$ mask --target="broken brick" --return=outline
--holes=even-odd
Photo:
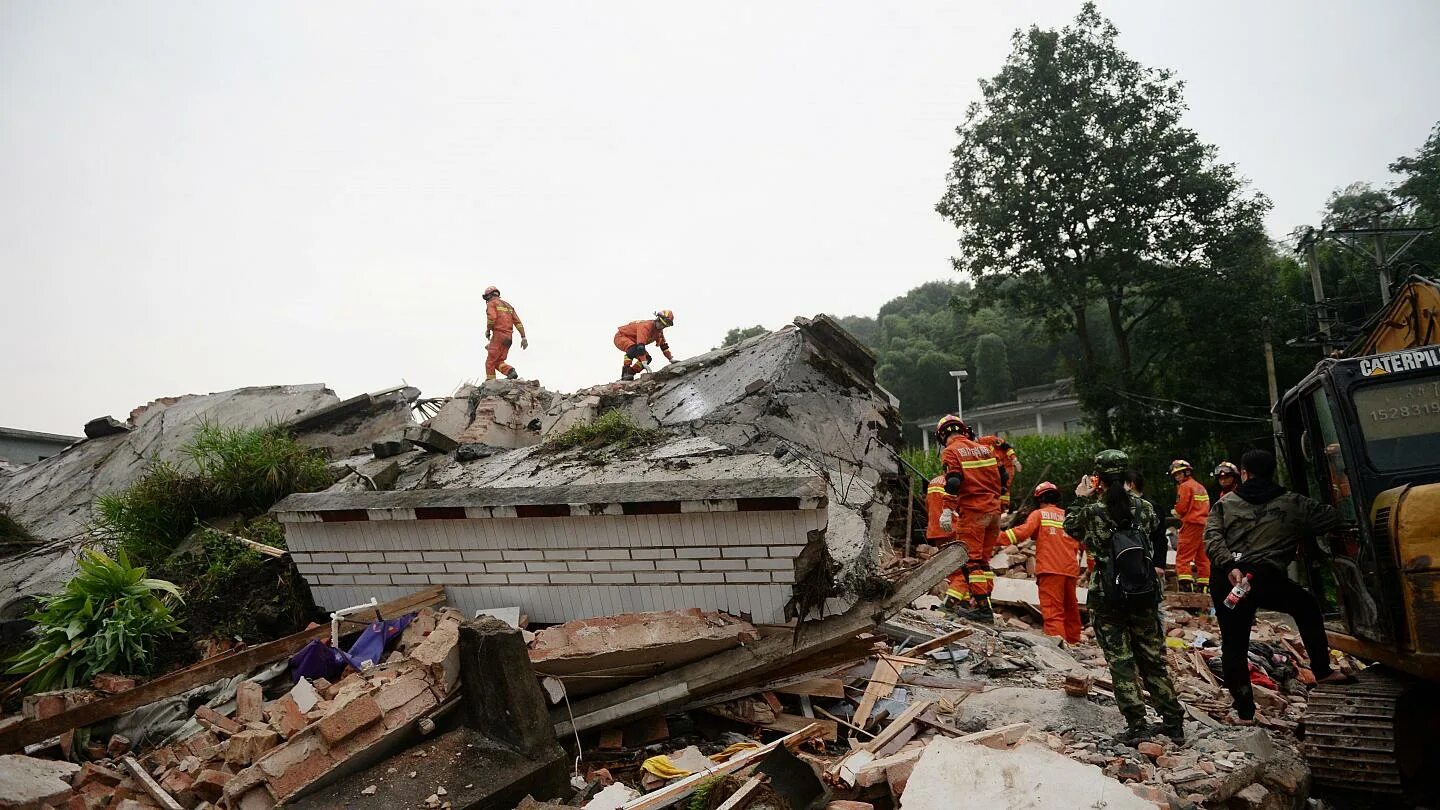
[[[285,738],[289,739],[301,731],[308,725],[308,720],[290,693],[281,698],[269,704],[267,711],[268,722]]]
[[[362,695],[351,700],[334,710],[319,722],[319,732],[325,742],[332,745],[381,720],[382,713],[374,697],[367,695]]]
[[[193,786],[194,778],[190,774],[177,770],[171,770],[159,780],[159,786],[182,804],[188,805],[194,802]]]
[[[115,674],[103,673],[95,676],[92,682],[92,686],[99,691],[114,694],[135,688],[136,684],[135,679]]]
[[[1161,745],[1152,741],[1140,742],[1136,747],[1136,750],[1143,755],[1153,759],[1157,758],[1164,753],[1164,747]]]
[[[80,788],[88,784],[96,783],[107,786],[113,786],[117,785],[126,778],[125,774],[113,769],[91,762],[85,762],[70,783],[76,788]]]
[[[243,681],[236,687],[236,708],[234,718],[238,723],[263,722],[263,706],[264,700],[262,687],[254,681]]]
[[[207,769],[201,771],[193,780],[191,789],[194,795],[205,801],[217,803],[223,795],[225,784],[232,778],[231,774],[213,769]]]
[[[194,713],[195,718],[204,726],[213,730],[217,729],[231,735],[239,732],[243,729],[235,720],[220,714],[209,706],[200,706]]]
[[[22,712],[27,719],[36,720],[44,719],[61,713],[67,709],[65,691],[53,691],[26,695],[22,701]]]
[[[286,744],[269,752],[257,762],[257,766],[267,779],[269,787],[277,799],[284,799],[311,783],[330,770],[337,763],[321,740],[318,729],[313,732],[308,730]]]
[[[108,756],[112,759],[117,759],[123,756],[130,751],[131,746],[131,742],[128,738],[118,734],[111,736],[107,744],[106,749]]]
[[[232,765],[246,766],[252,764],[265,752],[277,746],[280,742],[280,735],[272,730],[251,730],[247,729],[231,737],[225,750],[225,762]]]

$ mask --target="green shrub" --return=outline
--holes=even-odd
[[[247,429],[220,427],[206,424],[182,449],[190,468],[159,461],[152,463],[141,478],[126,490],[98,497],[93,532],[113,548],[122,549],[141,565],[160,566],[201,520],[235,514],[250,517],[263,513],[278,500],[293,492],[316,491],[332,483],[322,455],[297,443],[283,428],[273,426]]]
[[[555,451],[574,449],[597,450],[602,448],[622,450],[649,445],[657,441],[664,434],[659,429],[640,428],[623,410],[609,410],[589,421],[577,423],[561,433],[546,439],[545,448]]]
[[[171,582],[147,578],[145,567],[132,567],[123,550],[117,559],[89,548],[78,559],[79,571],[59,594],[41,598],[42,608],[30,617],[36,622],[40,640],[27,650],[7,660],[9,674],[27,674],[46,668],[25,684],[28,691],[35,692],[84,684],[100,673],[148,674],[154,640],[179,630],[171,611],[180,600],[180,590]]]

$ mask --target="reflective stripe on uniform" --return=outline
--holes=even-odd
[[[1192,500],[1197,501],[1210,501],[1208,494],[1196,494],[1192,496]]]
[[[953,588],[947,588],[946,595],[947,597],[962,600],[969,599],[969,591],[960,591]]]
[[[1007,529],[1004,533],[1005,537],[1008,539],[1009,543],[1013,544],[1017,542],[1015,534],[1013,529]]]
[[[943,486],[932,486],[928,487],[926,491],[927,495],[932,494],[947,494]]]
[[[1177,574],[1177,581],[1190,581],[1194,579],[1194,574]]]
[[[965,461],[961,463],[962,468],[967,469],[990,467],[998,465],[998,460],[992,458],[974,461]]]
[[[1041,526],[1050,528],[1063,529],[1063,522],[1059,521],[1041,518]]]

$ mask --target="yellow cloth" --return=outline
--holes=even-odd
[[[643,770],[659,778],[668,780],[692,775],[691,771],[681,769],[674,765],[667,755],[658,755],[645,760],[641,766]],[[726,761],[740,752],[759,748],[760,744],[752,742],[734,743],[721,752],[709,756],[710,760],[718,763]]]

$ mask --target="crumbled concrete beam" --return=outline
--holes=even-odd
[[[130,426],[110,416],[103,416],[91,420],[85,424],[83,432],[87,439],[96,439],[128,432],[132,429]]]
[[[35,758],[17,754],[0,756],[0,808],[38,808],[62,803],[72,792],[71,782],[80,770],[80,766],[69,762]]]
[[[433,428],[416,426],[406,428],[404,438],[411,443],[436,453],[447,454],[458,448],[458,442],[454,439]]]

